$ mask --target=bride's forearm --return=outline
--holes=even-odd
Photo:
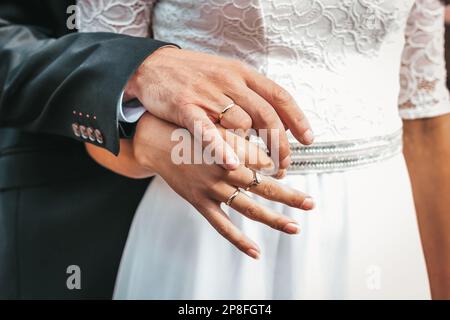
[[[122,139],[120,142],[120,152],[118,156],[116,156],[104,149],[91,144],[86,144],[86,149],[90,156],[98,163],[104,167],[116,173],[130,178],[139,179],[150,177],[155,174],[153,170],[140,166],[134,156],[132,140],[126,140]]]
[[[426,257],[433,298],[438,299],[450,299],[450,169],[450,115],[429,119],[424,119],[404,122],[404,130],[405,134],[404,143],[404,151],[411,178],[421,235]]]

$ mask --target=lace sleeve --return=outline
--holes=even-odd
[[[124,34],[139,37],[151,37],[151,16],[153,7],[155,0],[132,0],[128,1],[118,0],[77,0],[79,11],[79,32],[108,32]]]
[[[399,100],[399,104],[400,114],[403,119],[410,119],[425,118],[437,116],[450,112],[450,102],[449,95],[446,85],[446,75],[444,45],[444,35],[445,31],[444,22],[444,7],[439,0],[416,0],[409,18],[406,29],[406,41],[402,59],[401,74],[401,90]]]

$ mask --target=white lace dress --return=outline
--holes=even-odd
[[[289,236],[247,219],[229,209],[232,220],[261,247],[261,260],[255,261],[239,252],[216,233],[203,217],[158,177],[152,182],[135,216],[123,257],[116,285],[115,298],[122,299],[146,298],[151,299],[328,299],[429,298],[429,287],[408,174],[401,150],[401,118],[409,119],[438,116],[450,111],[443,51],[443,8],[438,0],[188,0],[133,1],[81,0],[81,31],[111,31],[155,38],[176,43],[182,47],[237,58],[250,64],[289,90],[309,117],[317,139],[314,146],[306,148],[293,141],[293,165],[283,182],[311,194],[318,203],[310,214],[258,198],[262,203],[298,220],[302,229],[299,236]]]

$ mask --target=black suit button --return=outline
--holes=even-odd
[[[95,130],[94,132],[96,140],[99,144],[103,144],[104,141],[103,136],[100,130],[96,129]]]
[[[73,123],[72,126],[73,133],[76,137],[80,137],[81,133],[80,134],[80,129],[78,123]]]
[[[94,142],[95,140],[96,142],[96,137],[94,131],[95,130],[91,127],[88,127],[87,129],[87,133],[90,141]]]
[[[83,139],[87,139],[88,137],[87,132],[87,128],[85,126],[81,125],[79,127],[81,135],[81,136]]]

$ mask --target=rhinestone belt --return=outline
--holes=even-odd
[[[288,170],[289,174],[296,174],[341,171],[350,168],[361,167],[390,158],[402,152],[402,129],[393,134],[365,139],[352,140],[333,142],[322,142],[316,143],[311,146],[304,146],[297,142],[291,144],[292,156],[291,154],[292,162]]]

